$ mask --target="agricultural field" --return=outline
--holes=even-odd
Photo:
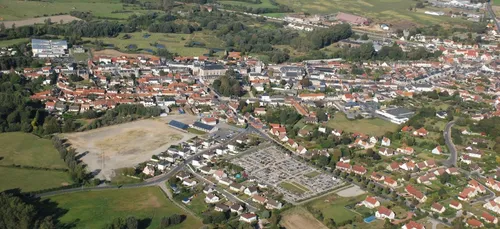
[[[19,188],[23,192],[27,192],[55,188],[68,185],[72,183],[72,182],[68,173],[62,171],[46,170],[38,170],[21,168],[9,167],[0,167],[0,174],[3,174],[0,177],[0,192],[5,190]]]
[[[116,37],[110,38],[109,37],[97,38],[107,46],[112,46],[112,47],[122,51],[141,51],[147,53],[152,53],[159,48],[165,48],[173,53],[177,53],[182,56],[200,56],[209,52],[208,48],[223,48],[222,42],[212,34],[205,32],[196,32],[192,34],[176,34],[172,33],[168,34],[162,33],[154,33],[138,32],[134,33],[127,33],[131,37],[128,39],[124,39],[125,32]],[[185,47],[186,44],[191,41],[205,44],[205,47]],[[132,50],[128,47],[135,44],[138,48]],[[94,38],[84,38],[84,40],[93,41],[96,39]]]
[[[256,8],[277,8],[277,6],[272,5],[270,1],[268,0],[261,0],[261,2],[260,4],[256,4],[247,2],[237,1],[229,1],[223,0],[218,2],[221,4],[224,4],[240,6]],[[268,16],[270,16],[269,14]]]
[[[55,169],[66,169],[67,167],[57,151],[54,147],[51,140],[40,138],[32,134],[19,132],[15,132],[11,133],[4,133],[0,134],[0,145],[2,146],[2,150],[0,150],[0,165],[10,165],[14,164],[19,165]]]
[[[338,223],[344,222],[350,220],[354,220],[356,213],[346,208],[347,205],[353,205],[365,199],[367,195],[361,195],[354,197],[341,197],[335,194],[334,194],[321,198],[317,199],[307,204],[307,207],[315,209],[321,211],[325,218],[332,218]]]
[[[56,14],[69,14],[70,11],[78,11],[91,12],[96,17],[101,17],[111,19],[125,19],[134,14],[148,12],[148,11],[139,9],[137,6],[132,6],[124,7],[124,4],[119,0],[102,0],[98,1],[92,0],[62,0],[40,1],[26,1],[4,0],[0,0],[0,21],[14,20],[27,19],[37,17],[48,16]]]
[[[75,228],[102,228],[109,223],[115,218],[133,216],[137,218],[142,224],[141,228],[159,228],[160,222],[162,217],[169,216],[173,214],[185,215],[187,217],[181,224],[168,227],[173,229],[184,228],[199,228],[203,225],[200,220],[185,212],[170,201],[166,197],[158,187],[147,187],[143,188],[125,189],[98,191],[82,192],[53,196],[48,199],[57,203],[59,208],[68,210],[59,220],[64,224],[75,224]]]
[[[282,213],[282,218],[280,222],[281,225],[288,229],[296,229],[309,228],[322,229],[326,229],[327,227],[325,226],[306,210],[300,207],[296,207],[291,209],[290,209]]]
[[[340,12],[352,13],[355,14],[372,19],[376,23],[388,23],[386,24],[397,23],[403,21],[408,21],[419,24],[429,24],[450,23],[465,22],[464,20],[447,17],[440,17],[423,14],[427,10],[432,10],[448,12],[448,9],[436,9],[429,7],[416,11],[409,11],[408,9],[415,6],[416,2],[411,0],[358,0],[354,1],[332,0],[329,1],[325,0],[312,1],[314,0],[277,0],[277,2],[288,6],[292,8],[297,12],[305,12],[313,14],[330,14]]]
[[[380,136],[384,134],[388,131],[392,131],[392,132],[396,131],[398,126],[388,121],[376,118],[374,119],[365,119],[351,120],[347,119],[345,115],[339,112],[335,116],[335,117],[327,122],[328,126],[333,129],[338,129],[349,132],[359,132],[364,133],[370,135]]]

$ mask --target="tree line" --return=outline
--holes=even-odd
[[[35,204],[29,202],[23,199],[19,196],[9,193],[2,192],[0,195],[0,206],[2,206],[0,209],[0,228],[9,229],[49,229],[56,228],[56,224],[51,216],[44,215],[52,210],[47,207],[42,210]]]
[[[136,120],[140,118],[151,117],[156,117],[160,115],[162,111],[160,107],[145,107],[141,104],[120,104],[113,109],[107,110],[106,113],[93,121],[85,127],[85,130],[89,130],[111,125],[123,123],[132,121]],[[93,115],[92,113],[88,115]]]
[[[70,176],[75,183],[82,184],[87,181],[92,177],[88,174],[85,168],[85,165],[81,163],[77,158],[77,153],[74,148],[68,147],[65,139],[62,139],[57,136],[53,136],[52,141],[54,146],[59,153],[61,158],[65,162],[68,167]]]

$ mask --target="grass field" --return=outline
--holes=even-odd
[[[12,133],[4,133],[0,134],[0,145],[2,146],[2,150],[0,150],[0,158],[1,156],[0,165],[10,165],[14,164],[19,165],[33,166],[47,168],[68,168],[60,157],[59,154],[53,146],[51,140],[43,139],[31,134],[18,132],[14,132]]]
[[[203,225],[200,220],[184,212],[173,203],[168,200],[159,188],[155,187],[114,190],[83,192],[67,194],[50,197],[50,199],[58,204],[59,207],[69,211],[59,219],[62,223],[74,223],[76,228],[101,228],[115,218],[133,216],[140,220],[150,219],[150,225],[146,228],[159,228],[161,217],[168,216],[174,214],[186,215],[186,220],[178,225],[168,227],[173,229],[180,228],[199,228]]]
[[[362,195],[354,197],[340,197],[337,195],[333,194],[322,198],[320,198],[309,203],[307,205],[313,208],[321,211],[326,218],[332,218],[338,223],[343,222],[354,219],[356,214],[349,210],[344,207],[347,205],[354,204],[359,202],[366,198],[366,195]]]
[[[145,39],[143,36],[146,32],[137,32],[135,33],[127,33],[132,37],[129,39],[122,39],[124,33],[114,38],[97,38],[107,44],[111,44],[123,51],[128,51],[128,46],[132,44],[136,45],[138,49],[154,51],[158,49],[151,45],[155,43],[162,45],[172,53],[177,53],[184,56],[199,56],[208,53],[208,48],[222,48],[223,46],[221,41],[213,35],[205,32],[198,32],[191,34],[174,34],[152,33],[147,33],[151,36]],[[200,42],[205,44],[205,47],[185,47],[185,44],[190,41]],[[84,40],[94,41],[96,38],[84,38]]]
[[[305,176],[311,178],[315,177],[320,174],[321,174],[321,173],[317,171],[315,171],[305,174]]]
[[[402,20],[409,21],[419,24],[428,24],[466,22],[463,20],[442,16],[442,17],[427,15],[423,11],[430,10],[443,11],[448,12],[447,9],[434,9],[431,7],[427,7],[416,12],[407,10],[411,7],[414,7],[416,2],[412,0],[357,0],[353,1],[335,0],[277,0],[277,2],[288,6],[292,8],[297,12],[307,12],[313,14],[321,13],[330,14],[340,12],[352,13],[369,18],[379,23],[397,23]]]
[[[297,193],[301,193],[300,194],[310,191],[307,188],[301,185],[294,182],[291,183],[287,182],[282,182],[278,185],[285,189],[291,192]]]
[[[141,10],[134,6],[130,7],[124,7],[120,0],[102,0],[98,1],[92,0],[62,0],[40,1],[26,1],[4,0],[0,0],[0,16],[2,20],[16,20],[62,13],[67,14],[71,11],[90,11],[96,17],[103,17],[115,19],[125,19],[134,14],[148,12],[144,10]]]
[[[301,229],[305,228],[324,229],[328,228],[319,221],[310,213],[302,207],[295,207],[282,213],[282,218],[280,222],[281,225],[288,229]]]
[[[254,4],[246,2],[236,1],[228,1],[222,0],[224,1],[219,1],[220,4],[226,4],[240,6],[256,8],[277,8],[277,6],[272,5],[269,0],[261,0],[261,3],[259,4]]]
[[[66,172],[56,171],[35,170],[18,168],[14,168],[0,167],[0,174],[2,174],[0,177],[0,192],[5,190],[17,188],[21,189],[21,191],[26,192],[54,188],[66,185],[73,183],[72,182],[69,176]]]
[[[0,47],[7,47],[18,44],[23,43],[27,43],[29,39],[27,38],[18,38],[20,39],[4,40],[0,40]]]
[[[335,116],[335,117],[327,122],[328,126],[333,129],[338,129],[349,132],[357,132],[364,133],[369,135],[382,136],[385,132],[390,131],[396,131],[397,125],[387,121],[380,119],[374,118],[376,119],[366,119],[352,120],[348,120],[345,115],[339,112]]]

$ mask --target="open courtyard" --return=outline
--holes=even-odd
[[[339,180],[334,180],[332,176],[318,171],[314,168],[282,152],[274,146],[270,146],[232,160],[232,163],[242,166],[249,175],[254,177],[260,182],[271,186],[284,195],[284,199],[289,202],[294,203],[310,198],[338,187],[344,183]],[[320,173],[313,177],[309,176],[313,172]]]
[[[192,123],[196,118],[195,116],[181,115],[174,115],[162,118],[142,120],[128,123],[101,128],[89,131],[64,135],[78,152],[82,154],[82,159],[88,166],[90,171],[99,172],[97,176],[103,179],[111,179],[114,175],[114,170],[119,168],[136,166],[134,165],[149,160],[153,154],[158,154],[168,149],[170,145],[179,143],[195,136],[194,134],[183,132],[169,126],[168,122],[173,119],[186,123]]]

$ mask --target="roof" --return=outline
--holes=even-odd
[[[432,208],[437,209],[435,210],[439,210],[443,209],[443,206],[440,204],[435,202],[435,203],[432,204]]]
[[[174,127],[177,128],[184,130],[188,129],[189,127],[188,125],[181,122],[175,120],[171,120],[169,123],[169,125]]]
[[[390,214],[393,213],[391,210],[383,206],[380,206],[378,209],[379,214],[388,216],[392,215]]]
[[[480,221],[476,220],[478,219],[469,218],[467,221],[467,224],[474,227],[479,227],[483,225]]]
[[[407,192],[416,197],[420,199],[424,197],[424,194],[412,186],[411,185],[407,185],[405,189]]]
[[[371,204],[376,204],[377,203],[377,199],[373,198],[375,197],[367,196],[365,200],[367,202]]]
[[[411,221],[405,225],[407,229],[423,229],[424,227],[423,225],[418,223],[414,221]]]
[[[202,123],[198,121],[197,121],[193,123],[193,126],[206,130],[210,131],[211,130],[215,127],[213,126]]]

